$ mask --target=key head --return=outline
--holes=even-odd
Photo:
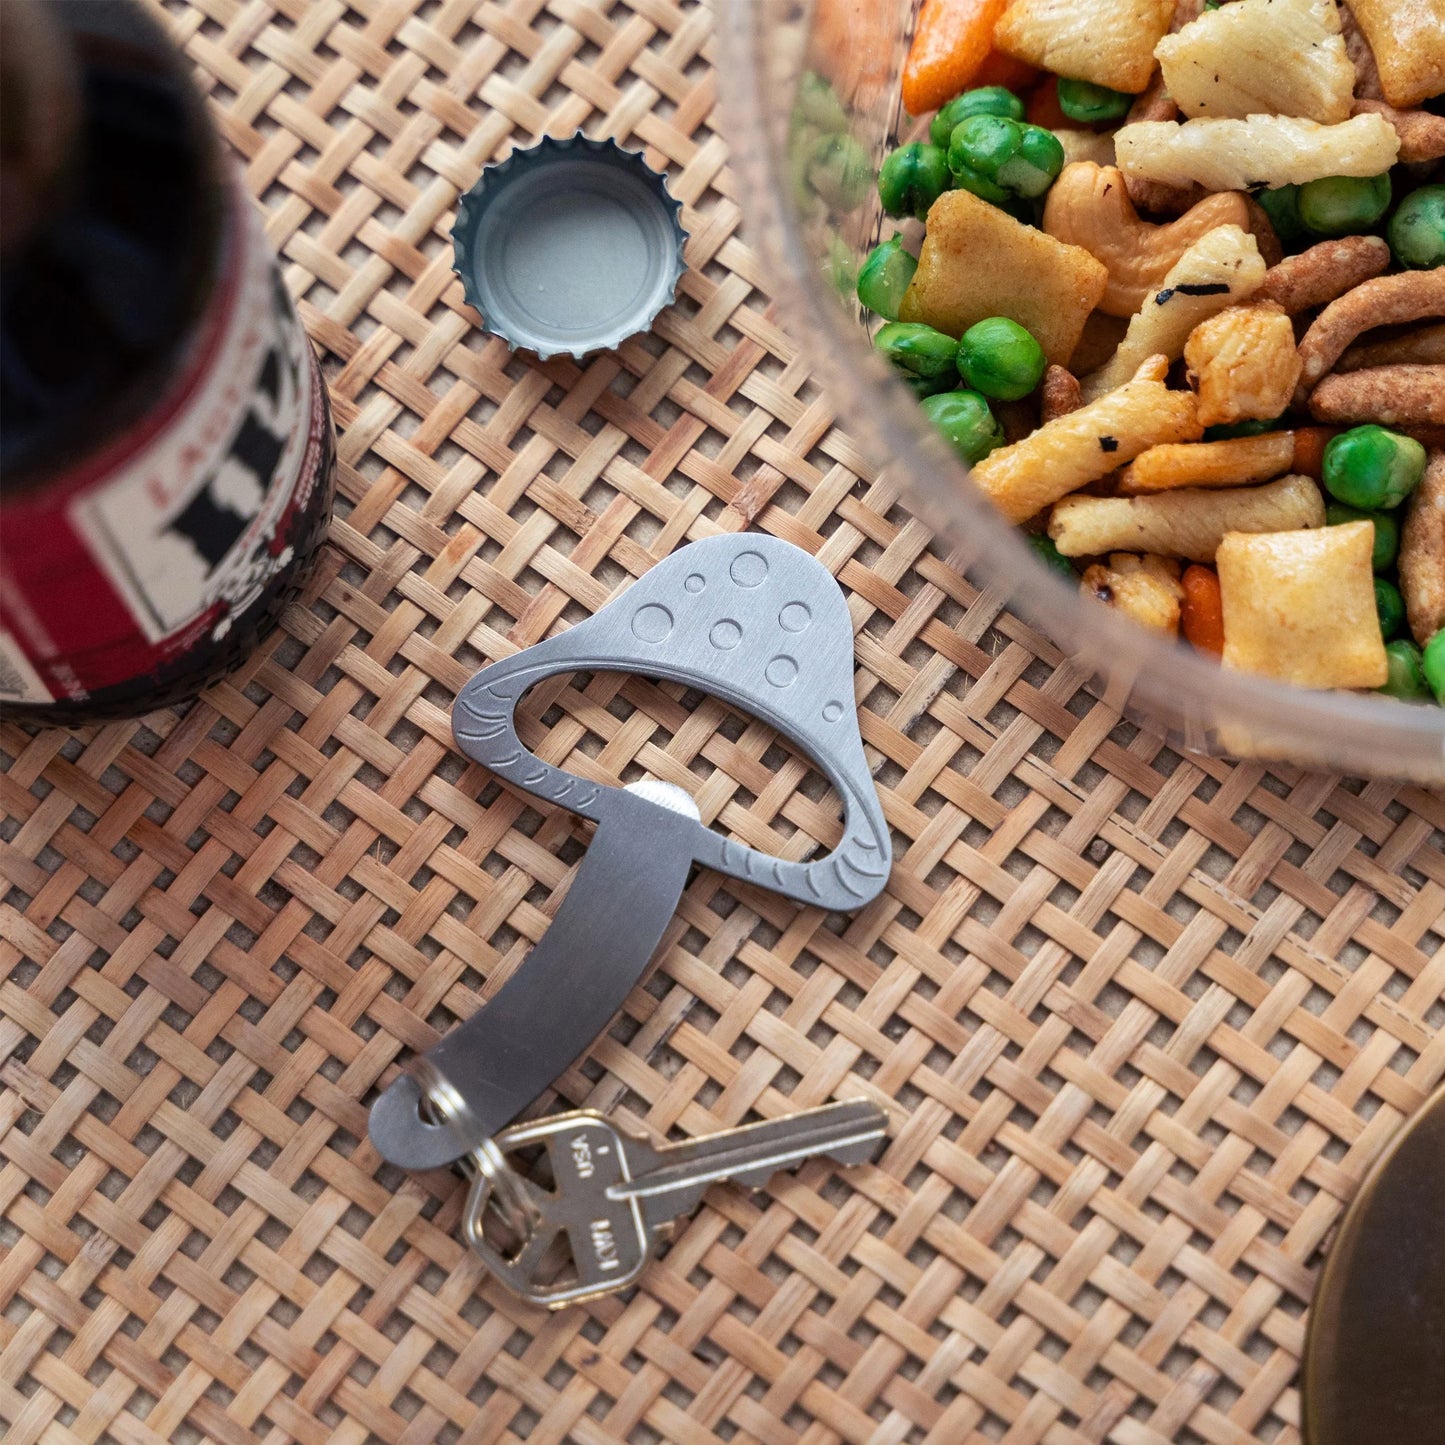
[[[526,1300],[556,1310],[625,1288],[639,1276],[650,1258],[654,1238],[636,1201],[617,1190],[627,1179],[626,1142],[610,1123],[596,1111],[577,1111],[504,1130],[493,1142],[504,1157],[532,1145],[546,1148],[556,1186],[551,1190],[526,1182],[535,1221],[520,1231],[520,1242],[503,1247],[487,1234],[487,1211],[495,1190],[486,1170],[478,1170],[463,1218],[463,1233],[471,1246],[495,1276]],[[570,1270],[560,1257],[563,1239],[571,1256]]]

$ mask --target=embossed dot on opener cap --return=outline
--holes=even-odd
[[[614,346],[649,327],[662,308],[672,302],[685,267],[679,202],[668,193],[666,178],[614,142],[589,139],[580,133],[566,139],[547,138],[487,169],[459,202],[453,233],[455,265],[467,301],[483,315],[483,329],[502,338],[510,347],[531,350],[544,359],[564,352],[576,358]]]

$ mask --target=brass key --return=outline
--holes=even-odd
[[[872,1161],[886,1136],[886,1115],[868,1101],[854,1099],[660,1148],[623,1133],[600,1113],[584,1109],[507,1129],[469,1156],[475,1177],[463,1219],[463,1235],[495,1276],[528,1301],[554,1309],[616,1292],[637,1280],[673,1221],[695,1209],[710,1184],[725,1181],[759,1188],[776,1173],[820,1156],[848,1166]],[[507,1156],[537,1144],[548,1152],[555,1186],[547,1190],[513,1169]],[[507,1248],[496,1244],[484,1231],[489,1203],[519,1241]],[[573,1258],[572,1278],[550,1279],[564,1236]]]

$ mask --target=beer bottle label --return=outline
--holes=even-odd
[[[103,689],[200,666],[316,532],[309,505],[328,479],[329,424],[321,377],[250,200],[238,187],[230,202],[218,283],[174,378],[140,423],[70,474],[6,504],[0,555],[0,702],[81,702]]]

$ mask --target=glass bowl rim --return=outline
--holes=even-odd
[[[1304,755],[1294,764],[1306,768],[1315,732],[1352,757],[1368,739],[1386,753],[1401,746],[1424,762],[1437,753],[1445,770],[1445,709],[1405,704],[1382,696],[1310,689],[1224,670],[1180,644],[1168,642],[1103,607],[1087,608],[1075,591],[1037,562],[1020,534],[966,480],[968,467],[931,432],[906,389],[891,381],[883,364],[858,342],[857,330],[822,279],[794,209],[781,201],[787,181],[766,124],[761,83],[760,21],[783,7],[774,0],[713,0],[719,47],[719,91],[733,171],[739,176],[739,206],[756,235],[793,284],[776,290],[784,317],[813,341],[805,348],[825,380],[831,401],[867,402],[867,416],[854,406],[843,426],[874,462],[907,474],[923,464],[949,479],[959,500],[959,519],[936,515],[939,509],[907,486],[903,503],[947,544],[961,518],[979,542],[969,566],[1006,595],[1006,606],[1036,626],[1066,657],[1107,678],[1109,668],[1121,655],[1133,659],[1129,709],[1149,719],[1151,696],[1207,699],[1212,732],[1231,725],[1269,737],[1270,753],[1296,739]],[[1037,595],[1026,600],[1018,596],[1017,578],[1027,575]],[[1352,766],[1379,775],[1380,766],[1358,758]]]

